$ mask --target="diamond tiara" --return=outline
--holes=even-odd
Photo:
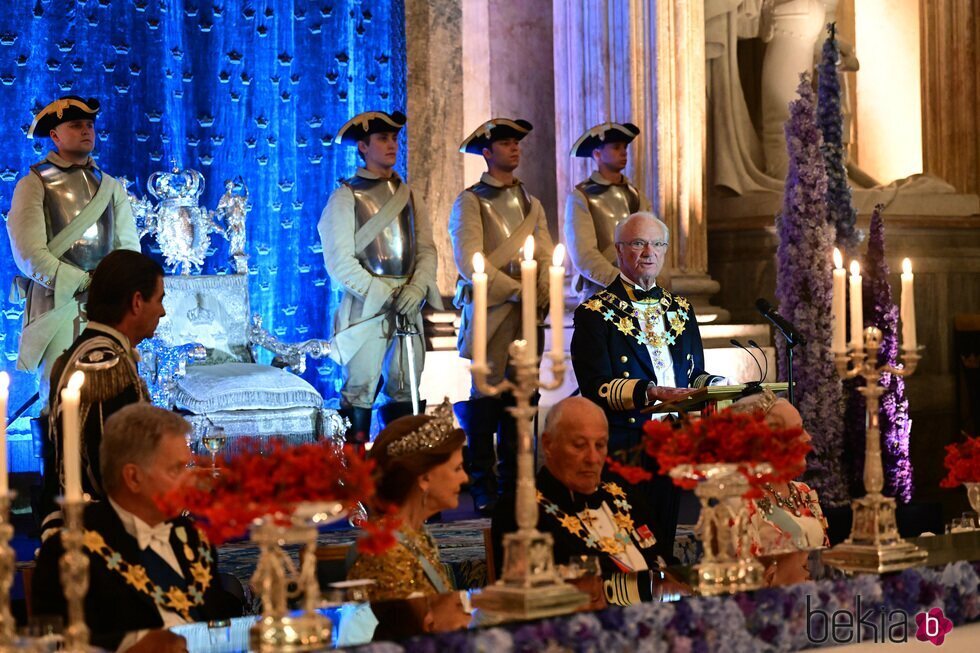
[[[446,441],[455,429],[453,418],[452,405],[447,397],[433,412],[430,420],[416,430],[411,432],[402,438],[388,445],[387,452],[389,456],[394,457],[423,452],[433,448]]]

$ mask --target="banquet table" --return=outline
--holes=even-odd
[[[333,622],[333,649],[355,649],[366,652],[521,651],[553,650],[570,651],[787,651],[821,647],[840,647],[844,653],[861,653],[868,646],[914,642],[925,614],[950,622],[942,650],[980,650],[980,561],[980,549],[972,545],[980,540],[980,532],[973,537],[941,536],[930,541],[930,557],[925,566],[887,574],[848,575],[821,564],[819,551],[803,554],[808,580],[724,596],[709,597],[653,591],[657,600],[626,606],[592,604],[591,608],[568,615],[534,620],[503,620],[471,607],[476,590],[395,601],[325,606],[319,610]],[[190,652],[235,653],[248,650],[248,630],[258,617],[245,617],[220,624],[189,624],[172,629],[186,638]],[[967,560],[929,564],[949,557],[952,550]],[[683,567],[674,571],[682,577],[691,570]]]

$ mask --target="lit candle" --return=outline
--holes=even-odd
[[[863,351],[863,309],[862,286],[862,278],[859,264],[856,260],[852,260],[850,264],[850,272],[851,272],[849,288],[850,292],[850,311],[851,327],[850,331],[851,341],[851,346],[853,350],[858,352]]]
[[[473,335],[472,346],[474,366],[482,366],[486,364],[487,333],[487,292],[488,277],[486,273],[483,255],[479,252],[473,255],[473,272],[472,276],[473,292]]]
[[[563,264],[565,249],[563,244],[558,244],[554,250],[552,264],[549,269],[551,340],[551,351],[554,361],[564,356],[564,277],[565,271]]]
[[[8,467],[7,444],[7,413],[9,382],[9,375],[5,372],[0,372],[0,493],[8,493]]]
[[[80,389],[85,379],[83,371],[76,371],[71,376],[66,386],[61,392],[63,460],[65,484],[65,500],[70,501],[82,501],[81,479],[80,420],[79,408],[80,400]]]
[[[914,286],[914,279],[910,258],[904,258],[903,263],[903,272],[901,276],[902,289],[901,300],[901,312],[903,343],[902,348],[908,350],[914,350],[917,346],[917,339],[915,317]]]
[[[523,250],[524,259],[521,263],[522,297],[522,316],[523,338],[527,344],[527,355],[533,361],[537,355],[537,263],[534,257],[534,240],[533,235],[527,237]]]
[[[843,266],[842,254],[838,248],[834,248],[833,257],[835,268],[833,272],[833,290],[832,311],[833,327],[832,352],[846,352],[846,287],[845,282],[846,272]]]

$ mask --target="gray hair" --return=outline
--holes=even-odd
[[[614,233],[614,240],[616,243],[621,242],[621,235],[624,228],[633,221],[637,219],[651,220],[659,224],[663,230],[665,240],[669,242],[670,234],[668,226],[653,213],[646,211],[640,211],[632,214],[617,224]]]
[[[184,437],[191,431],[191,426],[186,420],[176,413],[145,403],[135,403],[124,407],[111,415],[105,422],[100,447],[100,467],[104,489],[108,493],[120,486],[122,482],[122,469],[127,464],[148,465],[156,451],[164,435]]]
[[[566,409],[573,406],[591,407],[595,409],[597,415],[600,415],[608,428],[608,420],[603,410],[598,405],[586,398],[579,396],[571,396],[561,400],[550,409],[545,419],[544,432],[553,438],[561,432],[560,425]]]

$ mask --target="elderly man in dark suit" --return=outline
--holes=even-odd
[[[609,285],[578,307],[574,316],[574,332],[570,347],[572,363],[582,395],[603,407],[610,424],[609,451],[614,454],[635,446],[641,441],[643,422],[650,418],[640,411],[650,403],[681,398],[695,388],[726,382],[724,377],[709,374],[704,369],[703,347],[693,307],[686,298],[674,295],[657,284],[669,243],[669,231],[666,225],[650,212],[639,212],[616,225],[615,239],[620,275]],[[676,526],[679,494],[668,478],[661,476],[652,481],[651,496],[658,521]]]
[[[85,511],[83,549],[90,561],[90,578],[84,611],[93,644],[113,650],[168,652],[187,651],[183,639],[163,629],[188,622],[227,619],[242,614],[242,601],[222,588],[218,578],[216,550],[187,518],[166,519],[154,499],[182,482],[191,459],[186,437],[191,425],[174,413],[141,402],[120,409],[107,420],[102,438],[100,463],[107,500],[90,504]],[[43,542],[33,581],[33,610],[36,615],[66,615],[67,610],[59,570],[59,561],[64,551],[60,532]]]

